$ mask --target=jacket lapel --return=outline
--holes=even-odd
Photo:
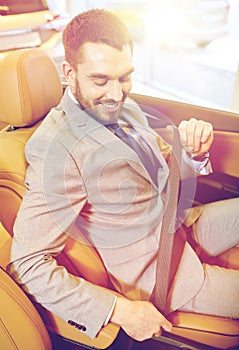
[[[158,171],[158,185],[157,187],[160,192],[163,190],[169,171],[168,166],[160,150],[156,139],[156,135],[152,131],[148,124],[147,118],[145,117],[144,113],[133,100],[130,104],[126,104],[126,108],[124,110],[124,120],[128,123],[132,125],[135,129],[147,143],[150,146],[162,167]]]
[[[145,169],[136,153],[126,144],[115,135],[107,128],[80,108],[69,96],[66,90],[61,102],[60,107],[66,113],[68,121],[69,126],[76,139],[79,139],[83,137],[91,138],[92,141],[105,148],[112,153],[118,158],[123,158],[138,173],[148,181],[150,181],[155,186],[153,182],[146,169]]]
[[[154,152],[156,156],[162,164],[167,166],[165,160],[160,151],[154,134],[148,124],[147,118],[145,117],[144,113],[134,101],[129,100],[133,102],[126,104],[126,108],[124,110],[124,119],[135,128],[137,132],[141,135],[149,145]]]

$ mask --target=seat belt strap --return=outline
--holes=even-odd
[[[170,270],[175,230],[176,230],[176,219],[179,189],[181,160],[182,150],[179,132],[175,126],[172,126],[174,134],[173,137],[173,143],[169,174],[165,199],[165,209],[163,217],[158,253],[156,268],[156,283],[151,298],[151,300],[158,309],[164,314],[168,313],[169,307],[167,300],[170,282]]]

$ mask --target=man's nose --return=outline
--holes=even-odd
[[[107,92],[106,93],[106,97],[107,99],[111,99],[117,102],[119,102],[121,101],[123,96],[122,87],[119,81],[117,80],[112,80],[108,86]]]

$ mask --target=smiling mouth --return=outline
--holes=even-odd
[[[109,112],[116,112],[120,109],[121,103],[117,102],[104,102],[100,104],[103,108]]]

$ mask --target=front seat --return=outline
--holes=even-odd
[[[52,107],[56,106],[62,97],[62,87],[59,75],[53,60],[43,51],[39,49],[26,49],[13,52],[4,58],[0,63],[0,121],[9,125],[0,132],[0,222],[12,240],[13,233],[13,225],[25,190],[24,179],[27,166],[24,154],[24,149],[27,141],[32,134]],[[4,263],[0,263],[2,267],[0,271],[0,338],[6,342],[5,349],[20,349],[24,350],[28,347],[18,346],[19,336],[19,329],[25,325],[25,305],[27,305],[31,315],[26,324],[33,328],[37,335],[38,343],[34,346],[34,350],[43,349],[52,349],[46,329],[53,334],[57,334],[78,344],[84,344],[93,348],[104,349],[110,346],[119,333],[119,326],[112,323],[103,328],[93,340],[55,315],[40,307],[32,304],[28,298],[6,273],[5,267],[9,258],[9,244],[0,246],[0,256],[5,254],[6,258]],[[174,325],[173,334],[166,334],[166,338],[175,337],[186,344],[187,339],[219,348],[221,343],[224,348],[239,345],[239,321],[216,317],[179,312],[175,312],[169,316]],[[109,286],[108,276],[101,260],[95,249],[82,241],[78,242],[68,238],[64,251],[58,256],[58,262],[63,265],[71,272],[105,288]],[[11,348],[7,342],[8,338],[15,339],[16,346]],[[8,314],[14,317],[6,317],[6,310],[11,310]],[[28,331],[30,340],[34,331]],[[21,337],[27,337],[25,333]]]

